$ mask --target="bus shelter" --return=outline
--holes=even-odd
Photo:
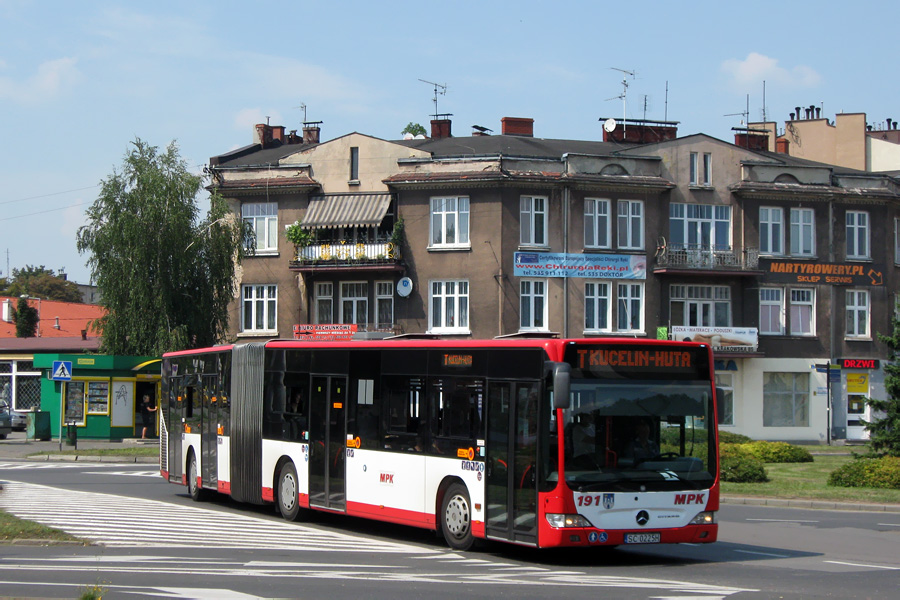
[[[149,395],[151,406],[158,406],[161,361],[156,357],[61,354],[34,354],[34,367],[41,370],[41,410],[50,414],[51,437],[57,438],[71,426],[77,427],[77,438],[101,440],[118,440],[141,436],[143,427],[139,404],[144,395]],[[60,362],[72,365],[68,380],[54,379],[53,365]],[[158,437],[158,411],[152,413],[153,426],[147,432],[148,437]]]

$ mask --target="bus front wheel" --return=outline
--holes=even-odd
[[[277,503],[279,511],[283,518],[289,521],[296,521],[301,511],[299,503],[298,492],[299,490],[297,472],[292,462],[287,462],[280,470],[278,476]]]
[[[474,540],[472,529],[472,519],[470,498],[465,486],[454,482],[446,491],[443,498],[440,515],[442,532],[447,543],[453,550],[467,550],[472,547]]]

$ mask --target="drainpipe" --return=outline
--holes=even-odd
[[[563,189],[563,250],[564,254],[568,254],[568,228],[570,189],[567,183]],[[563,294],[564,298],[563,307],[563,339],[569,338],[568,327],[569,299],[569,278],[564,271],[563,284]]]

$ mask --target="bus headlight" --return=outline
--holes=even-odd
[[[691,524],[703,525],[716,524],[717,522],[716,512],[712,511],[705,511],[701,512],[694,517],[690,523]]]
[[[592,527],[592,524],[585,518],[578,514],[546,514],[546,518],[549,524],[555,528],[577,528]]]

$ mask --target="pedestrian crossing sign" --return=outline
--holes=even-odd
[[[72,377],[72,361],[54,361],[52,366],[51,379],[57,381],[70,381]]]

